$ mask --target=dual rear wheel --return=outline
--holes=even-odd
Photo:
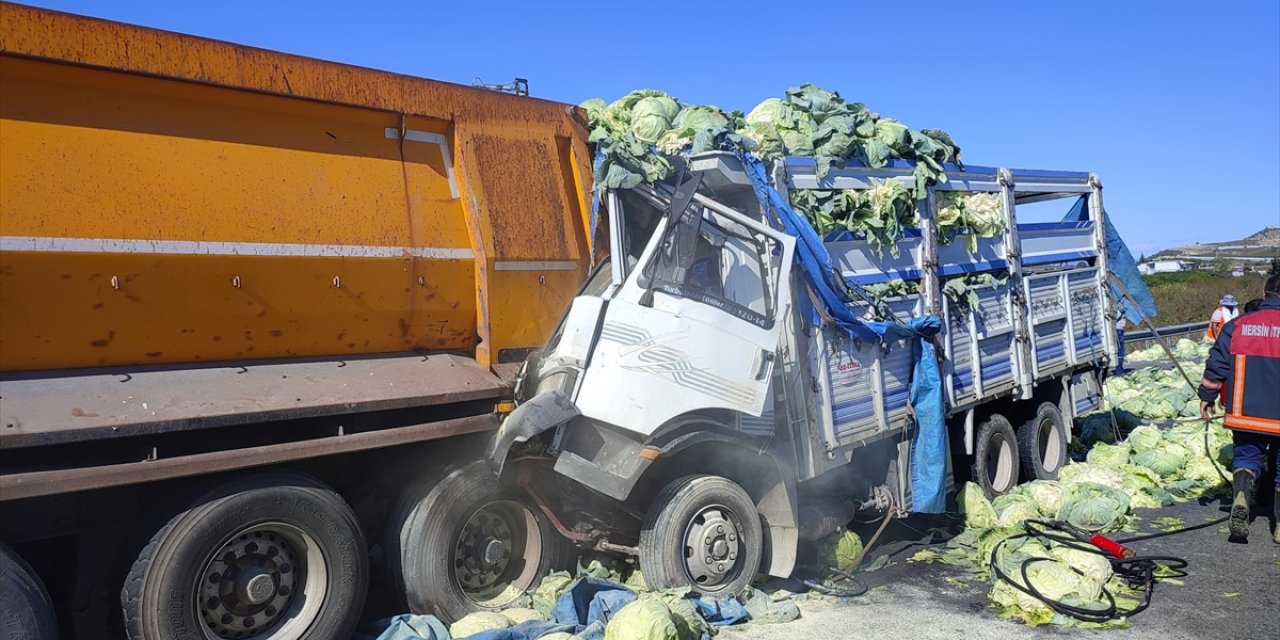
[[[366,543],[352,511],[338,494],[307,475],[276,472],[253,475],[221,485],[173,517],[153,536],[134,563],[120,596],[126,632],[131,640],[183,638],[222,640],[344,639],[350,637],[363,607],[369,574]]]
[[[1069,440],[1069,429],[1056,405],[1045,401],[1039,405],[1034,415],[1015,429],[1006,417],[1000,414],[992,414],[982,421],[975,435],[973,466],[973,481],[981,487],[989,498],[1006,493],[1018,484],[1020,479],[1033,480],[1037,479],[1056,480],[1061,467],[1066,463]]]

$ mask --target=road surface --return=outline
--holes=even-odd
[[[932,640],[985,640],[1041,638],[1063,639],[1096,638],[1167,640],[1280,639],[1280,545],[1272,544],[1268,519],[1261,513],[1254,522],[1249,544],[1228,543],[1224,524],[1133,544],[1140,554],[1181,556],[1190,562],[1182,585],[1158,584],[1150,609],[1130,619],[1130,630],[1102,631],[1047,626],[1034,628],[998,619],[988,605],[989,583],[973,580],[964,570],[946,565],[913,563],[905,561],[921,549],[930,548],[928,528],[946,525],[946,519],[915,516],[889,526],[884,541],[868,554],[870,558],[889,553],[893,564],[863,576],[871,591],[846,603],[800,602],[802,619],[781,625],[745,625],[726,629],[717,637],[723,640],[842,640],[853,638]],[[1162,516],[1180,517],[1188,526],[1226,515],[1225,501],[1178,504],[1162,510],[1140,510],[1142,533],[1155,530],[1147,524]],[[873,532],[859,530],[865,539]]]

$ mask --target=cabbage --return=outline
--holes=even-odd
[[[669,128],[678,111],[675,101],[667,97],[646,97],[637,102],[631,112],[629,120],[631,130],[640,141],[651,143],[656,143]]]
[[[1028,519],[1035,519],[1041,516],[1039,505],[1033,497],[1020,493],[1011,492],[1005,495],[999,496],[992,502],[992,507],[998,515],[997,525],[1001,527],[1013,527]]]
[[[959,508],[964,515],[966,528],[983,529],[995,526],[999,520],[996,512],[980,486],[972,482],[966,482],[960,494],[957,498]]]
[[[1060,482],[1049,480],[1035,480],[1035,481],[1022,485],[1019,488],[1031,497],[1038,504],[1041,515],[1051,518],[1055,518],[1060,508],[1064,490]]]
[[[1125,443],[1110,445],[1099,443],[1092,447],[1085,458],[1088,464],[1109,468],[1117,469],[1129,462],[1130,452],[1129,445]]]
[[[814,156],[813,135],[816,129],[816,124],[812,117],[780,99],[770,98],[761,103],[746,116],[746,129],[742,132],[744,136],[755,141],[761,154],[767,158],[787,155]]]
[[[1146,451],[1155,449],[1161,442],[1162,438],[1159,429],[1150,425],[1145,425],[1136,428],[1127,436],[1126,441],[1131,449],[1135,454]]]
[[[984,571],[992,560],[992,552],[1004,539],[1026,532],[1020,528],[1006,528],[994,527],[980,531],[977,535],[975,540],[976,556],[980,568]]]
[[[1219,488],[1227,485],[1220,474],[1226,474],[1225,467],[1221,471],[1210,459],[1203,457],[1192,458],[1182,473],[1183,480],[1193,483],[1191,489],[1198,489],[1198,491],[1187,491],[1188,498],[1215,492]]]
[[[818,546],[818,562],[824,566],[842,570],[851,570],[857,567],[852,566],[862,552],[863,544],[860,538],[856,533],[846,530],[839,530],[821,541]]]
[[[1110,444],[1116,442],[1116,436],[1111,414],[1107,412],[1094,412],[1076,419],[1076,423],[1079,434],[1079,440],[1086,445],[1091,445],[1098,442],[1102,442]]]
[[[1065,486],[1080,482],[1089,482],[1104,485],[1118,490],[1124,488],[1120,473],[1114,469],[1086,463],[1073,463],[1065,466],[1059,471],[1059,482]]]
[[[572,582],[574,578],[564,571],[558,571],[544,577],[535,589],[530,594],[533,608],[545,616],[549,617],[559,597]]]
[[[999,552],[992,560],[1005,574],[1013,575],[1019,572],[1022,562],[1029,558],[1052,558],[1052,552],[1040,540],[1033,538],[1011,539],[1001,546]]]
[[[1103,585],[1113,576],[1113,569],[1111,563],[1105,556],[1093,552],[1076,549],[1065,545],[1055,547],[1051,552],[1052,557],[1067,564],[1074,569],[1082,572],[1095,580],[1098,584]]]
[[[604,634],[605,640],[682,640],[671,610],[667,606],[660,598],[646,595],[626,605],[614,615],[607,625]]]
[[[1163,442],[1154,448],[1145,451],[1137,452],[1133,455],[1133,463],[1150,469],[1161,477],[1170,477],[1179,473],[1188,461],[1190,454],[1186,447],[1173,442]]]
[[[1119,529],[1123,525],[1130,508],[1130,496],[1122,490],[1093,482],[1079,482],[1067,485],[1059,515],[1059,520],[1065,521],[1076,527],[1091,531],[1103,531]]]
[[[1090,575],[1077,572],[1067,563],[1055,560],[1033,562],[1026,568],[1027,582],[1046,598],[1076,606],[1084,606],[1095,602],[1099,610],[1103,608],[1100,600],[1102,583]],[[1021,591],[1004,581],[999,581],[993,588],[989,598],[1002,609],[1002,615],[1020,618],[1028,625],[1044,624],[1053,620],[1054,612],[1042,600]],[[1011,579],[1023,584],[1021,571],[1009,574]]]
[[[969,253],[977,253],[977,238],[982,237],[994,237],[1002,234],[1007,226],[1001,196],[996,193],[973,193],[957,191],[942,191],[935,194],[936,205],[938,210],[936,235],[941,243],[948,244],[964,231]]]
[[[499,613],[491,611],[482,611],[469,614],[460,619],[449,626],[449,632],[452,637],[461,638],[486,631],[505,629],[512,627],[512,621]]]
[[[671,613],[671,620],[675,624],[679,640],[699,640],[710,635],[711,627],[703,618],[695,601],[689,597],[690,589],[686,588],[670,589],[647,597],[657,597],[667,606]]]
[[[1123,488],[1130,495],[1132,508],[1157,508],[1173,504],[1173,496],[1162,487],[1160,477],[1148,468],[1136,465],[1126,464],[1119,469],[1123,474]]]

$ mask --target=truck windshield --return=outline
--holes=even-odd
[[[668,294],[714,306],[744,320],[765,328],[771,327],[774,320],[774,293],[772,283],[776,281],[777,268],[775,256],[781,255],[781,247],[773,240],[753,233],[747,228],[704,208],[700,218],[693,217],[696,237],[692,251],[660,251],[654,263],[652,275],[656,289]]]

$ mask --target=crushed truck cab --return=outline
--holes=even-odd
[[[919,201],[920,232],[904,236],[898,252],[885,251],[846,233],[817,240],[828,257],[826,274],[812,238],[798,232],[786,193],[793,189],[870,187],[883,180],[912,180],[911,164],[898,161],[878,170],[852,163],[817,181],[811,159],[782,158],[770,174],[752,157],[717,152],[692,156],[668,182],[601,193],[601,216],[610,231],[610,260],[596,269],[542,350],[528,359],[519,377],[518,407],[492,439],[488,457],[496,470],[508,459],[541,459],[575,490],[558,505],[544,505],[572,524],[579,499],[635,514],[632,519],[593,518],[584,510],[576,529],[594,531],[596,548],[634,547],[650,586],[689,586],[703,593],[732,592],[758,571],[786,577],[794,569],[797,541],[825,536],[860,511],[906,512],[938,509],[940,495],[971,474],[992,495],[1011,489],[1020,478],[1054,477],[1065,460],[1071,418],[1096,405],[1099,375],[1114,356],[1113,307],[1107,289],[1100,183],[1090,174],[947,166],[949,180],[930,189],[999,194],[1009,230],[1000,236],[942,245],[932,232],[934,198]],[[1016,224],[1016,205],[1055,198],[1077,198],[1092,218],[1082,222]],[[942,286],[956,276],[983,271],[1003,274],[1005,283],[980,286],[964,299],[947,298]],[[931,369],[943,428],[933,433],[921,421],[919,376]],[[880,300],[866,294],[867,287],[895,278],[919,281],[919,292]],[[926,343],[936,350],[940,365],[917,369]],[[712,520],[732,532],[733,540],[703,533]],[[842,309],[833,306],[831,281],[843,283]],[[849,332],[849,316],[880,332]],[[691,481],[694,476],[729,484],[730,489]]]

